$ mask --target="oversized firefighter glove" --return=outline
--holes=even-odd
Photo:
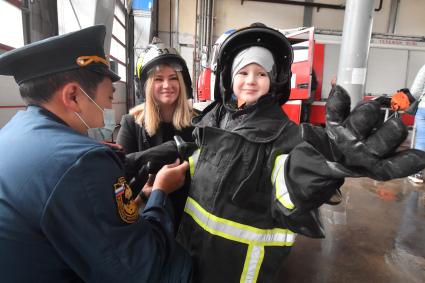
[[[125,163],[126,161],[126,156],[124,151],[121,145],[113,143],[111,143],[103,141],[99,143],[106,145],[107,146],[114,151],[114,152],[121,161],[121,162]]]
[[[148,178],[149,174],[156,174],[164,165],[173,163],[178,157],[178,152],[175,141],[169,141],[154,147],[148,149],[143,151],[131,153],[126,155],[125,168],[126,178],[130,185],[130,186],[135,193],[138,193],[146,182]]]
[[[178,153],[176,145],[174,141],[169,141],[162,144],[155,146],[143,151],[131,153],[126,155],[126,170],[133,173],[137,172],[145,165],[149,162],[153,163],[151,164],[151,170],[157,172],[164,165],[172,163],[177,159]]]
[[[342,87],[337,86],[332,89],[326,105],[326,127],[325,131],[310,125],[302,125],[302,137],[321,153],[326,158],[329,169],[334,178],[355,177],[368,177],[381,181],[408,176],[425,168],[425,152],[413,149],[396,151],[407,136],[408,132],[406,127],[399,118],[394,117],[383,123],[379,102],[371,101],[361,103],[350,112],[350,97]]]
[[[184,160],[188,160],[188,159],[198,147],[196,143],[194,142],[185,142],[180,136],[176,135],[175,137],[174,135],[174,140],[176,143],[177,148],[179,157],[180,158],[180,162],[183,162]]]

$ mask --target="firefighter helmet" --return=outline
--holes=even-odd
[[[232,93],[232,86],[231,69],[235,56],[242,50],[252,46],[259,46],[268,49],[272,54],[274,59],[276,75],[271,81],[270,94],[281,104],[285,103],[289,97],[291,85],[291,67],[293,60],[293,49],[288,39],[280,32],[276,30],[259,23],[255,23],[248,27],[240,29],[230,34],[222,44],[219,51],[215,73],[216,77],[214,89],[215,99],[222,102],[226,105],[230,101]]]
[[[185,61],[179,54],[175,48],[168,46],[161,42],[158,38],[154,38],[151,44],[149,44],[145,50],[140,56],[137,61],[136,71],[139,84],[139,88],[144,98],[145,95],[144,90],[144,84],[146,81],[151,70],[154,70],[154,67],[164,64],[172,66],[175,70],[181,72],[186,86],[187,98],[193,98],[192,89],[192,83],[188,69]]]
[[[236,29],[229,29],[221,35],[218,38],[215,42],[212,49],[211,56],[211,62],[210,67],[213,72],[215,72],[216,71],[217,57],[219,53],[219,51],[223,43],[230,35],[236,31]]]

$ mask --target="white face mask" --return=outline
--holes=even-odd
[[[79,114],[75,112],[75,113],[87,128],[87,132],[88,136],[98,141],[106,141],[110,142],[112,141],[112,137],[113,131],[114,130],[116,126],[115,119],[115,111],[112,109],[106,109],[108,108],[102,109],[83,89],[79,88],[97,107],[103,114],[104,127],[100,128],[93,128],[89,127],[87,123],[84,120]]]

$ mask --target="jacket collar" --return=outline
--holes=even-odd
[[[239,118],[240,120],[236,127],[231,130],[231,132],[239,135],[251,142],[260,143],[268,143],[278,138],[290,121],[284,112],[275,101],[272,98],[268,99],[263,99],[257,103],[255,109],[245,114],[239,115],[235,115],[235,113],[229,113],[221,103],[214,102],[210,105],[198,116],[192,120],[192,124],[197,127],[212,127],[219,128],[220,122],[224,118],[235,119]]]
[[[53,113],[46,109],[40,106],[36,105],[28,105],[27,110],[27,111],[40,114],[41,115],[48,117],[48,118],[64,125],[69,126],[66,122]]]

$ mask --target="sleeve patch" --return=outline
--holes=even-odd
[[[139,217],[138,208],[134,200],[132,190],[126,182],[125,177],[120,177],[114,185],[115,197],[117,204],[118,213],[120,217],[124,222],[128,223],[132,223],[136,221]]]

